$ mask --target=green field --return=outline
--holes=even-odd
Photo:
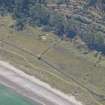
[[[29,102],[26,98],[24,98],[21,96],[17,94],[8,88],[2,85],[0,85],[0,105],[34,105],[32,104],[31,104],[30,100]],[[34,103],[34,104],[35,105],[40,105],[38,103]]]
[[[11,18],[9,17],[1,17],[0,22],[1,26],[0,27],[0,40],[4,40],[5,41],[0,44],[1,48],[0,51],[1,59],[8,61],[17,67],[23,70],[27,73],[31,75],[35,76],[43,81],[48,83],[55,88],[59,89],[68,94],[73,94],[78,99],[82,101],[87,105],[105,105],[105,59],[103,56],[101,61],[96,66],[95,62],[96,63],[98,58],[94,56],[94,52],[90,52],[87,54],[83,54],[84,50],[77,49],[74,45],[74,44],[69,41],[63,41],[49,50],[43,57],[47,62],[47,63],[37,59],[36,56],[45,50],[50,45],[60,39],[52,33],[42,31],[38,28],[27,27],[24,31],[16,32],[12,29],[10,27],[13,22]],[[45,40],[40,39],[39,35],[45,35],[48,34],[47,39]],[[53,65],[54,67],[50,66]],[[31,52],[32,54],[29,53]],[[55,67],[56,69],[53,68]]]

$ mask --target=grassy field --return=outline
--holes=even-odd
[[[30,105],[34,105],[30,103],[32,102],[30,102],[26,99],[20,96],[6,87],[0,84],[0,105]],[[40,105],[38,103],[34,104],[36,103],[33,104],[35,105]]]
[[[42,32],[41,29],[37,28],[28,27],[23,31],[17,32],[10,28],[11,25],[14,24],[13,20],[9,17],[0,17],[0,40],[5,40],[0,43],[0,58],[9,62],[13,64],[17,67],[20,68],[31,75],[33,75],[44,81],[48,83],[53,87],[61,90],[68,94],[73,94],[78,99],[82,101],[88,105],[105,105],[105,59],[103,56],[101,61],[96,66],[95,62],[96,63],[98,58],[94,56],[94,55],[93,51],[87,54],[83,54],[83,51],[78,50],[70,41],[62,41],[55,46],[51,48],[48,52],[43,55],[42,60],[37,60],[37,55],[38,55],[44,51],[51,45],[56,42],[60,39],[58,37],[51,33],[46,32]],[[47,39],[43,39],[43,36],[47,37],[45,38]]]

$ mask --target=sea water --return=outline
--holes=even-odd
[[[40,104],[36,102],[37,103],[32,104],[31,101],[29,101],[25,98],[19,95],[8,88],[2,85],[0,85],[0,105],[40,105]]]

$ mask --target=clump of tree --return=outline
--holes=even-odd
[[[58,7],[62,4],[64,4],[65,0],[57,0],[56,3],[58,6]]]
[[[97,1],[98,0],[87,0],[87,4],[88,6],[92,6],[96,5]]]
[[[81,37],[83,41],[87,44],[89,48],[94,49],[98,51],[103,51],[101,52],[105,53],[105,42],[104,33],[100,32],[93,32],[89,31],[91,32],[85,32],[84,35],[83,33]]]
[[[87,6],[93,6],[97,8],[98,9],[103,10],[101,11],[105,12],[105,0],[87,0]]]

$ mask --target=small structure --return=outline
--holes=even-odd
[[[43,40],[46,40],[48,38],[45,36],[41,36],[42,41]]]
[[[37,56],[38,60],[41,60],[41,54],[40,54],[38,55]]]
[[[45,34],[41,35],[39,35],[39,39],[43,40],[47,40],[47,38],[48,34],[43,35]]]

